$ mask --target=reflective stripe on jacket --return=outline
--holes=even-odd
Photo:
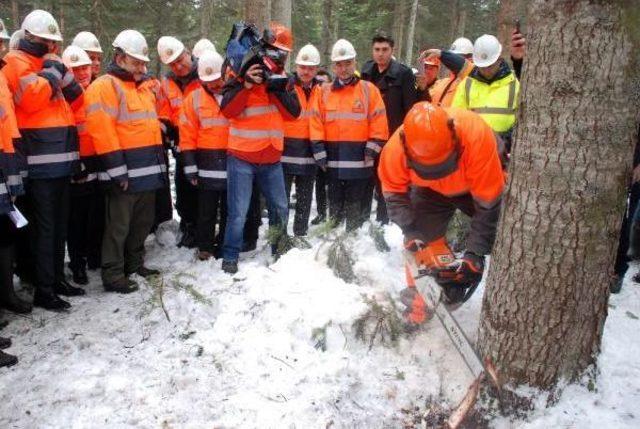
[[[29,171],[29,176],[34,179],[56,178],[70,176],[76,172],[79,166],[78,139],[72,110],[59,89],[54,93],[48,80],[38,75],[43,65],[43,59],[20,50],[12,50],[4,58],[5,66],[1,69],[7,80],[8,86],[13,95],[17,124],[21,135]]]
[[[248,152],[259,152],[271,146],[276,150],[281,152],[283,148],[284,131],[283,118],[276,105],[272,103],[266,90],[266,85],[255,85],[250,89],[246,105],[241,114],[230,119],[228,146],[231,151]]]
[[[201,87],[199,80],[197,79],[192,80],[189,84],[187,84],[183,91],[173,79],[165,76],[161,81],[161,101],[159,111],[158,113],[160,118],[167,119],[176,126],[178,126],[180,121],[180,114],[184,99],[191,93]]]
[[[466,59],[463,67],[458,74],[451,73],[448,77],[437,80],[429,90],[432,102],[434,105],[438,105],[442,107],[450,107],[459,84],[463,80],[470,74],[473,69],[473,63],[467,60]]]
[[[345,180],[367,178],[372,176],[374,162],[388,137],[388,127],[385,108],[380,92],[372,83],[357,79],[348,85],[324,84],[313,108],[310,120],[310,134],[315,158],[319,160],[326,156],[329,176]]]
[[[182,109],[180,125],[180,149],[185,175],[189,179],[198,177],[198,186],[205,189],[220,190],[226,190],[226,152],[228,141],[229,120],[221,113],[219,101],[201,87],[185,97]]]
[[[20,168],[22,163],[26,168],[26,159],[18,154],[14,146],[15,142],[19,141],[20,135],[17,126],[13,101],[4,75],[0,72],[0,179],[5,185],[7,193],[5,194],[0,193],[0,200],[4,200],[8,201],[9,195],[16,196],[20,195],[24,193],[23,179],[20,173]]]
[[[490,251],[494,239],[502,195],[505,185],[505,177],[501,164],[495,135],[489,126],[475,113],[458,109],[448,108],[447,113],[453,118],[460,145],[457,167],[453,172],[439,179],[427,180],[420,177],[418,172],[409,166],[403,141],[401,135],[402,127],[391,137],[382,152],[378,169],[378,173],[390,218],[395,223],[399,225],[407,236],[411,236],[416,223],[416,216],[420,216],[420,208],[414,206],[411,200],[411,190],[429,189],[445,197],[452,198],[469,195],[473,198],[475,210],[472,220],[468,243],[473,243],[474,248],[469,250],[483,254]]]
[[[166,184],[165,173],[167,169],[162,147],[159,121],[156,113],[155,96],[150,86],[120,79],[112,75],[104,75],[92,83],[86,93],[86,118],[87,130],[93,142],[96,152],[100,159],[102,172],[98,175],[100,180],[105,181],[113,180],[117,182],[129,181],[128,192],[138,192],[158,189]]]
[[[311,90],[308,99],[301,85],[296,84],[295,88],[301,107],[301,112],[299,117],[295,120],[288,120],[284,121],[284,148],[281,160],[285,174],[302,175],[314,175],[316,172],[316,162],[313,156],[313,152],[310,137],[309,120],[312,113],[312,108],[316,103],[316,98],[320,96],[320,85],[314,85]]]
[[[490,83],[483,82],[470,76],[466,78],[458,86],[452,103],[452,107],[458,107],[470,110],[479,114],[490,126],[496,133],[505,133],[510,131],[515,124],[520,85],[513,72],[501,78]]]

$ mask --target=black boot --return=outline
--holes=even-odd
[[[13,273],[14,251],[12,246],[8,246],[4,247],[0,247],[0,304],[6,309],[12,312],[22,314],[30,313],[32,310],[32,306],[30,303],[19,298],[15,292],[13,281]]]
[[[106,292],[113,292],[117,293],[126,294],[134,292],[138,290],[139,288],[138,284],[134,281],[127,278],[122,278],[111,283],[104,283],[103,285]]]
[[[178,247],[195,248],[196,246],[196,241],[195,226],[192,224],[185,224],[183,233],[181,238],[177,245]]]
[[[17,357],[0,351],[0,367],[7,367],[15,365],[18,361]]]
[[[137,274],[146,279],[147,278],[160,275],[160,271],[155,269],[148,268],[143,265],[135,271],[135,274]],[[132,274],[134,273],[130,273],[128,274]]]
[[[238,265],[237,261],[231,261],[223,260],[222,265],[222,269],[225,273],[234,274],[238,272]]]
[[[65,280],[61,280],[54,286],[54,290],[55,294],[59,295],[68,296],[78,296],[85,295],[85,290],[81,288],[73,286]]]
[[[73,282],[80,285],[87,285],[88,283],[88,278],[87,274],[86,269],[85,267],[80,267],[78,268],[72,268],[72,270]]]
[[[43,308],[48,310],[60,312],[68,310],[71,306],[71,304],[57,296],[52,289],[47,289],[37,288],[34,297],[34,306]]]
[[[11,339],[3,337],[0,337],[0,349],[6,349],[10,347],[11,347],[12,343]]]
[[[247,252],[255,250],[257,246],[257,240],[250,240],[252,241],[247,241],[243,242],[242,249],[241,247],[241,252]]]

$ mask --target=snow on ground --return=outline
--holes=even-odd
[[[352,324],[366,309],[365,296],[384,300],[385,292],[396,298],[404,286],[401,256],[402,235],[396,226],[384,228],[392,252],[380,254],[364,228],[359,232],[354,251],[358,285],[342,282],[326,267],[326,243],[312,237],[312,250],[293,249],[274,264],[264,240],[254,254],[243,254],[237,275],[222,274],[219,261],[198,262],[191,250],[175,248],[177,224],[168,223],[147,241],[147,265],[163,270],[163,302],[169,321],[157,297],[157,288],[141,280],[141,291],[128,295],[103,293],[98,272],[92,272],[87,296],[72,299],[72,312],[60,315],[37,309],[28,318],[6,315],[12,321],[2,334],[15,340],[10,352],[19,355],[20,364],[0,371],[0,428],[391,428],[402,427],[408,415],[402,411],[422,407],[430,396],[454,406],[464,394],[472,378],[438,322],[432,319],[418,334],[402,337],[395,349],[376,345],[372,348],[355,338]],[[635,414],[640,403],[640,346],[637,339],[640,311],[640,287],[628,282],[620,295],[614,296],[606,328],[596,394],[576,385],[568,388],[555,408],[538,410],[529,422],[494,421],[497,427],[583,427],[639,427]],[[471,338],[475,337],[483,289],[454,314]],[[326,351],[317,348],[313,333],[326,326]],[[199,298],[179,287],[189,284],[203,296]]]

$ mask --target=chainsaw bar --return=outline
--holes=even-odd
[[[446,307],[445,305],[441,305],[441,299],[442,289],[431,278],[431,274],[427,269],[421,270],[416,264],[413,255],[409,252],[405,252],[405,257],[406,263],[415,282],[417,291],[421,294],[429,308],[432,309],[443,326],[449,337],[471,372],[475,379],[479,377],[485,372],[484,365],[462,329]]]

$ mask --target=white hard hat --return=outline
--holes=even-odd
[[[64,64],[67,68],[71,68],[89,65],[93,64],[85,50],[77,46],[71,45],[64,50],[62,55],[62,59]]]
[[[200,80],[206,82],[214,81],[220,78],[222,67],[224,60],[220,54],[211,50],[205,50],[198,60],[198,75]]]
[[[217,52],[217,51],[214,45],[209,39],[204,38],[202,39],[201,39],[194,45],[192,53],[196,58],[200,58],[200,57],[204,52],[208,50],[212,50],[213,52]]]
[[[307,44],[301,48],[297,55],[295,60],[295,64],[299,65],[308,66],[319,66],[321,61],[320,54],[317,48],[311,44]]]
[[[0,38],[5,39],[5,40],[10,39],[10,37],[2,19],[0,19]]]
[[[157,47],[158,52],[161,62],[165,64],[169,64],[177,59],[184,51],[185,47],[183,43],[174,37],[168,36],[163,36],[158,40]]]
[[[13,32],[9,41],[9,48],[10,50],[14,50],[18,49],[19,41],[24,38],[24,30],[20,29]]]
[[[72,45],[76,46],[86,51],[99,53],[103,53],[99,41],[96,36],[92,33],[87,31],[82,31],[77,34],[72,41]]]
[[[502,46],[496,37],[492,35],[486,35],[486,34],[479,37],[474,43],[473,56],[473,61],[476,66],[481,67],[487,67],[493,65],[500,57],[502,50]]]
[[[116,37],[112,45],[113,47],[121,49],[126,54],[134,58],[142,61],[149,62],[150,60],[148,56],[148,46],[146,40],[142,34],[135,30],[128,29],[120,32]]]
[[[345,60],[356,59],[356,52],[352,44],[348,41],[344,39],[339,39],[334,45],[332,49],[331,56],[331,61],[336,62]]]
[[[58,24],[51,14],[43,10],[36,9],[27,15],[22,22],[21,29],[27,31],[35,36],[48,40],[59,41],[63,40]]]
[[[461,55],[471,55],[473,52],[473,43],[469,39],[464,37],[460,37],[455,40],[450,47],[450,52]]]

